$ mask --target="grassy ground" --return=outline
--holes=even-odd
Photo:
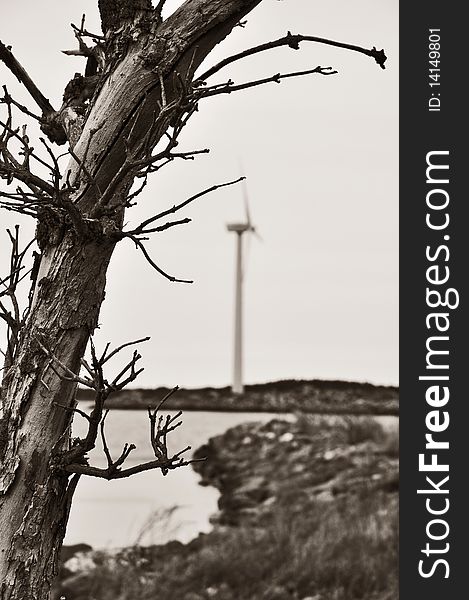
[[[386,434],[372,419],[340,419],[333,425],[318,425],[317,421],[302,415],[294,425],[276,421],[264,426],[240,426],[215,439],[205,450],[212,453],[211,466],[202,466],[204,476],[222,490],[220,515],[214,531],[184,546],[176,542],[150,548],[130,547],[117,556],[94,553],[94,566],[90,571],[75,576],[77,585],[67,587],[64,594],[67,600],[333,600],[397,600],[397,516],[396,459],[398,448],[397,434]]]
[[[197,600],[213,598],[221,600],[261,600],[297,598],[311,598],[329,600],[394,600],[398,597],[396,572],[397,560],[397,513],[395,505],[391,510],[386,499],[382,497],[365,502],[355,499],[339,505],[317,510],[316,514],[292,518],[281,512],[276,513],[274,527],[259,530],[243,527],[211,535],[209,544],[195,544],[191,552],[176,554],[166,560],[151,555],[146,549],[127,550],[118,560],[118,568],[114,560],[105,560],[95,571],[89,597],[105,600],[157,600]]]

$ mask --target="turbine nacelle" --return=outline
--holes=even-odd
[[[227,224],[227,230],[231,232],[235,232],[241,234],[247,231],[254,232],[255,228],[249,223],[234,223],[230,224]]]

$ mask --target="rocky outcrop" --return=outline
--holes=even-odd
[[[351,433],[349,424],[339,421],[335,424],[301,417],[296,423],[274,420],[266,424],[247,423],[227,431],[224,435],[213,438],[195,452],[195,457],[206,457],[206,461],[194,464],[194,469],[200,473],[203,485],[213,485],[220,490],[219,511],[211,520],[215,523],[230,525],[266,523],[271,515],[279,509],[287,507],[293,512],[307,511],[310,506],[319,502],[330,502],[346,495],[365,496],[381,492],[398,495],[398,465],[397,448],[391,448],[389,438],[378,425],[367,419],[354,425],[356,433]],[[352,436],[357,438],[357,443],[349,444]]]
[[[364,418],[321,419],[303,414],[293,422],[274,420],[266,424],[254,423],[242,424],[212,439],[196,451],[195,456],[207,459],[193,465],[202,478],[202,485],[214,485],[220,490],[219,511],[213,518],[214,530],[185,545],[175,541],[161,546],[127,548],[116,554],[80,549],[73,559],[65,552],[61,581],[56,590],[58,599],[63,594],[67,600],[109,599],[132,600],[138,597],[158,597],[164,600],[312,600],[392,600],[397,592],[397,522],[398,454],[397,431],[387,435],[374,419]]]

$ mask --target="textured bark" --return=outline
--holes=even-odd
[[[138,13],[146,11],[148,12],[152,10],[152,5],[151,0],[98,0],[98,5],[101,18],[102,28],[104,32],[106,32],[111,29],[117,30],[121,25],[121,24],[133,20]]]
[[[47,365],[49,360],[39,346],[38,341],[45,345],[76,373],[79,369],[79,362],[96,321],[104,294],[105,274],[112,251],[112,245],[91,243],[79,248],[68,235],[62,243],[52,250],[54,254],[47,278],[42,278],[35,306],[22,335],[18,355],[13,366],[4,378],[4,410],[7,417],[5,452],[6,462],[2,473],[1,486],[4,493],[0,510],[1,552],[1,598],[47,598],[66,524],[68,478],[60,471],[54,471],[54,453],[64,448],[68,440],[69,414],[61,408],[53,405],[53,401],[73,406],[75,386],[58,378]]]
[[[40,344],[46,347],[74,372],[78,371],[89,337],[96,325],[104,294],[106,273],[116,239],[108,235],[122,230],[125,197],[132,182],[130,177],[123,177],[97,212],[102,193],[121,170],[126,158],[124,138],[129,149],[136,148],[154,117],[157,100],[161,99],[160,80],[164,78],[167,101],[174,97],[178,76],[190,81],[194,71],[214,46],[226,36],[240,19],[258,4],[261,0],[189,0],[162,24],[149,9],[149,2],[104,2],[99,2],[104,30],[115,29],[117,18],[122,32],[116,32],[115,55],[80,135],[72,132],[75,155],[86,164],[81,170],[73,159],[70,164],[70,180],[81,184],[72,198],[85,217],[95,216],[99,227],[87,236],[79,237],[72,227],[41,222],[37,230],[42,257],[32,310],[21,332],[14,363],[5,373],[1,391],[0,454],[2,461],[0,476],[0,600],[47,600],[57,565],[57,558],[65,530],[69,505],[76,481],[72,483],[57,463],[60,451],[69,445],[70,414],[54,404],[73,406],[76,391],[74,383],[61,379],[54,373]],[[156,143],[174,115],[168,114],[152,143]],[[91,184],[86,173],[92,174],[95,183]]]

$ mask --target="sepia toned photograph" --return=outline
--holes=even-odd
[[[398,600],[399,387],[398,354],[398,1],[316,2],[309,0],[42,0],[0,0],[0,20],[0,600]]]

